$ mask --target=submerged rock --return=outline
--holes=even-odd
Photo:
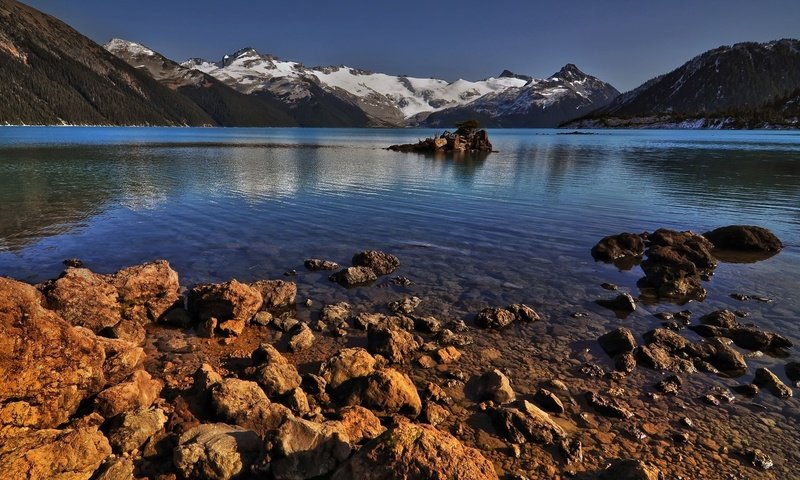
[[[345,287],[352,287],[367,284],[378,279],[375,273],[371,268],[362,266],[357,266],[344,269],[329,276],[329,280],[336,282]]]
[[[620,312],[632,312],[636,310],[636,301],[629,293],[622,293],[612,299],[600,299],[596,300],[596,303],[601,306]]]
[[[510,311],[503,308],[491,307],[483,309],[477,316],[476,321],[477,325],[483,328],[501,329],[509,325],[516,320],[516,316]]]
[[[335,262],[327,260],[315,259],[308,259],[304,261],[304,265],[307,269],[311,271],[330,270],[335,270],[339,268],[339,264]]]
[[[526,322],[535,322],[541,320],[541,316],[532,308],[525,304],[511,304],[505,308],[514,315],[517,321]]]
[[[715,248],[726,250],[769,252],[778,252],[783,248],[783,244],[772,232],[765,228],[756,226],[738,225],[734,225],[719,228],[705,233],[702,235],[712,242]]]
[[[464,446],[454,437],[429,425],[415,424],[408,422],[402,422],[367,445],[353,456],[333,475],[332,480],[413,480],[446,479],[498,480],[497,475],[491,462],[482,456],[478,450]]]
[[[599,413],[608,416],[624,419],[631,418],[634,414],[615,399],[601,395],[595,392],[586,392],[585,398],[588,404]]]

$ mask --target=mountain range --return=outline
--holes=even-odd
[[[496,77],[475,81],[396,76],[343,66],[311,67],[245,48],[212,62],[197,57],[178,63],[141,44],[116,38],[102,47],[59,20],[13,0],[0,0],[0,91],[6,103],[0,111],[0,124],[176,125],[211,126],[401,127],[410,126],[446,128],[466,119],[476,119],[487,127],[657,127],[736,128],[797,127],[800,96],[800,41],[782,40],[763,44],[745,43],[713,49],[625,94],[569,63],[549,77],[541,79],[505,70]]]

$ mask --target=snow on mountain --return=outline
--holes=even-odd
[[[574,64],[568,64],[558,72],[544,80],[533,79],[521,86],[513,86],[500,91],[488,93],[470,103],[436,112],[424,119],[422,123],[432,126],[448,126],[463,118],[476,118],[481,120],[485,126],[518,127],[552,127],[600,107],[606,105],[619,95],[618,91],[610,85],[581,71]],[[507,71],[500,76],[518,78],[522,77]]]
[[[224,57],[222,61],[214,63],[199,59],[189,59],[181,65],[209,74],[244,93],[267,91],[288,102],[300,101],[312,95],[311,83],[358,106],[371,116],[395,123],[402,123],[409,118],[467,104],[486,95],[524,86],[529,81],[522,78],[509,77],[493,78],[474,82],[463,80],[452,82],[437,79],[387,75],[343,66],[335,67],[307,67],[298,62],[284,61],[270,55],[261,55],[253,48],[246,48]]]
[[[197,71],[182,66],[141,44],[117,38],[114,38],[103,46],[106,50],[125,61],[132,66],[138,69],[147,71],[151,76],[173,89],[189,85],[201,85],[204,81],[204,75]]]

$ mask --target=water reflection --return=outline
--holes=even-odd
[[[800,164],[796,145],[780,135],[715,132],[730,141],[696,138],[684,132],[625,132],[613,134],[571,136],[538,131],[492,131],[497,153],[450,155],[399,154],[382,148],[428,132],[407,131],[255,129],[93,129],[88,133],[77,130],[72,140],[65,129],[36,129],[0,138],[0,243],[15,251],[49,236],[64,235],[97,222],[120,228],[123,221],[136,221],[138,229],[173,223],[207,229],[230,229],[227,235],[241,235],[241,229],[265,229],[256,225],[279,220],[298,230],[314,222],[315,228],[331,232],[347,227],[383,237],[414,236],[412,240],[469,249],[474,245],[537,245],[543,249],[564,248],[554,238],[562,238],[581,248],[588,248],[597,238],[621,230],[641,231],[661,227],[704,229],[744,219],[773,228],[792,244],[799,235]],[[304,229],[294,235],[312,235]]]

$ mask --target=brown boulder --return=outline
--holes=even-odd
[[[366,349],[355,347],[357,348],[347,348],[340,351],[321,365],[319,374],[326,382],[330,388],[335,389],[350,380],[367,376],[374,372],[376,367],[376,360]]]
[[[378,327],[370,326],[368,330],[367,339],[367,348],[370,353],[375,354],[380,354],[391,362],[396,363],[404,363],[412,353],[416,352],[420,346],[412,334],[405,330],[380,326]]]
[[[149,410],[139,410],[128,412],[119,416],[110,429],[108,437],[110,443],[115,450],[121,453],[130,452],[141,447],[145,442],[163,428],[166,423],[167,418],[162,409],[151,409]]]
[[[703,236],[712,242],[715,248],[726,250],[765,252],[778,252],[783,248],[783,244],[772,232],[765,228],[756,226],[738,225],[733,225],[715,229],[715,230],[704,233]]]
[[[598,341],[605,352],[612,357],[622,353],[632,352],[636,347],[636,341],[630,329],[624,327],[620,327],[605,334],[599,337]]]
[[[99,393],[95,399],[95,409],[106,418],[111,418],[122,413],[136,410],[149,408],[160,394],[163,387],[162,381],[153,378],[145,370],[139,370],[133,374],[130,380],[111,387]]]
[[[523,401],[513,406],[504,406],[496,408],[492,411],[494,421],[499,430],[504,434],[509,441],[519,444],[530,442],[542,444],[552,444],[566,436],[564,430],[550,418],[548,414],[529,402]]]
[[[277,363],[273,362],[259,367],[256,373],[256,380],[268,397],[276,397],[285,395],[300,386],[302,379],[294,365],[287,363]]]
[[[349,406],[341,409],[338,413],[338,418],[337,422],[340,430],[350,439],[351,444],[356,444],[360,443],[364,440],[371,440],[377,437],[387,430],[383,427],[378,417],[370,410],[360,406]]]
[[[70,427],[62,430],[45,429],[39,430],[11,427],[0,427],[0,468],[3,478],[79,480],[88,480],[112,452],[108,440],[95,426],[87,426]]]
[[[298,480],[316,478],[329,474],[341,463],[348,458],[352,450],[349,438],[335,425],[327,423],[318,423],[303,419],[291,417],[280,426],[273,436],[272,445],[271,460],[269,465],[272,478],[276,480]]]
[[[54,313],[44,308],[42,295],[32,286],[0,277],[0,329],[4,332],[0,339],[0,407],[0,425],[10,425],[40,428],[54,427],[65,423],[84,399],[99,392],[106,382],[104,374],[105,350],[89,331],[83,332],[73,327]]]
[[[599,261],[610,262],[626,257],[634,257],[643,256],[645,249],[645,245],[641,236],[636,234],[628,233],[623,233],[605,237],[591,249],[592,257]]]
[[[500,404],[513,401],[516,397],[509,380],[507,376],[497,369],[483,373],[478,379],[476,387],[480,400],[489,400]]]
[[[231,335],[238,335],[247,323],[261,307],[263,300],[261,293],[256,289],[235,280],[220,284],[207,284],[197,285],[189,291],[188,300],[188,310],[199,322],[206,322],[212,319],[216,319],[219,328],[225,333]]]
[[[682,299],[688,298],[701,300],[705,298],[707,292],[701,285],[703,277],[711,274],[716,266],[716,260],[711,253],[713,246],[707,239],[692,232],[681,232],[665,229],[660,229],[648,236],[649,245],[646,251],[647,259],[640,264],[645,274],[644,284],[654,289],[659,297]]]
[[[129,267],[118,271],[111,280],[117,291],[124,310],[123,316],[138,323],[145,323],[150,320],[155,321],[161,318],[179,299],[179,280],[177,272],[171,268],[169,263],[165,260],[157,261]]]
[[[660,480],[664,478],[660,471],[655,467],[639,460],[627,459],[615,461],[602,472],[598,477],[602,480]]]
[[[222,381],[214,386],[211,392],[211,403],[216,413],[222,420],[251,430],[262,436],[278,427],[287,418],[291,415],[288,409],[282,405],[272,403],[264,392],[256,382],[242,380],[233,378],[229,378]]]
[[[401,422],[398,426],[394,427],[360,450],[352,457],[333,475],[332,480],[347,480],[357,478],[363,480],[439,480],[451,479],[498,480],[497,475],[491,462],[481,455],[478,450],[464,446],[456,438],[429,425],[415,424],[408,422]]]
[[[57,280],[46,285],[44,291],[47,297],[48,306],[69,323],[73,325],[86,327],[96,333],[105,328],[112,327],[122,321],[122,308],[117,290],[113,284],[110,276],[94,273],[85,268],[67,268]]]
[[[263,308],[268,309],[289,307],[296,303],[297,287],[296,283],[280,280],[261,280],[250,285],[259,291],[263,299]]]
[[[177,446],[174,451],[173,463],[184,478],[190,479],[213,480],[228,480],[239,477],[248,472],[251,465],[261,456],[262,448],[261,438],[255,433],[235,426],[217,423],[218,424],[201,424],[187,431],[180,436]]]
[[[388,275],[395,271],[400,265],[400,260],[396,256],[381,251],[369,250],[356,254],[352,259],[352,265],[358,267],[368,267],[377,275]]]
[[[399,414],[407,414],[413,418],[419,415],[422,407],[420,397],[414,384],[407,375],[391,368],[385,368],[360,379],[349,394],[345,402],[348,405],[359,405],[380,413],[388,415]]]

